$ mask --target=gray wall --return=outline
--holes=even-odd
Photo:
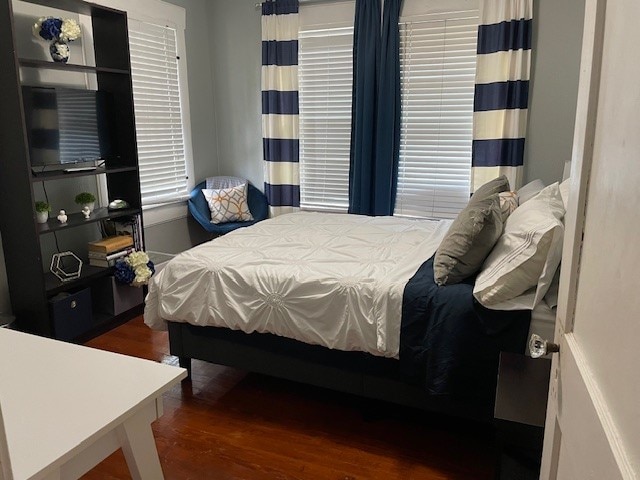
[[[542,179],[547,185],[562,178],[564,162],[570,160],[571,156],[578,84],[584,11],[584,0],[534,0],[534,32],[533,67],[530,88],[530,104],[528,129],[525,150],[525,180]]]
[[[211,64],[213,71],[215,112],[217,124],[219,171],[221,175],[233,175],[247,178],[256,186],[262,190],[263,186],[261,115],[260,71],[261,61],[261,29],[260,10],[255,8],[256,0],[215,0],[207,3],[208,9],[211,47]]]

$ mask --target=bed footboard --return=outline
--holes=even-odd
[[[179,357],[180,365],[190,370],[191,359],[195,359],[277,377],[419,409],[487,422],[493,419],[493,399],[482,400],[475,398],[455,398],[448,396],[429,395],[424,389],[403,382],[394,374],[397,360],[376,357],[359,352],[347,352],[327,349],[268,334],[251,334],[215,327],[202,327],[169,321],[170,353]]]

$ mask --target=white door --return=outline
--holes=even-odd
[[[541,479],[596,480],[640,479],[640,27],[640,0],[586,0],[585,26],[572,166],[571,197],[567,214],[556,338],[561,350],[553,358],[541,475]]]

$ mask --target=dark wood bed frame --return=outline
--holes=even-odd
[[[491,421],[493,417],[493,398],[482,402],[478,399],[457,399],[450,396],[430,395],[422,388],[404,382],[399,379],[399,364],[397,360],[378,357],[365,353],[334,350],[268,334],[256,333],[249,334],[223,328],[194,326],[186,323],[168,322],[171,355],[179,357],[180,365],[190,371],[192,358],[317,386],[410,407],[482,421]]]

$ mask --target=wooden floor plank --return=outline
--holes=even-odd
[[[152,426],[166,480],[230,479],[260,480],[265,479],[296,480],[334,479],[339,480],[403,480],[410,479],[441,480],[491,480],[496,456],[493,434],[489,426],[414,411],[387,404],[373,403],[357,397],[198,361],[193,361],[193,380],[176,387],[165,395],[165,414]],[[167,333],[149,330],[140,317],[88,342],[88,346],[176,365],[177,359],[169,355]],[[116,452],[82,478],[101,480],[130,478],[122,452]],[[374,421],[362,414],[373,408],[381,413]]]

